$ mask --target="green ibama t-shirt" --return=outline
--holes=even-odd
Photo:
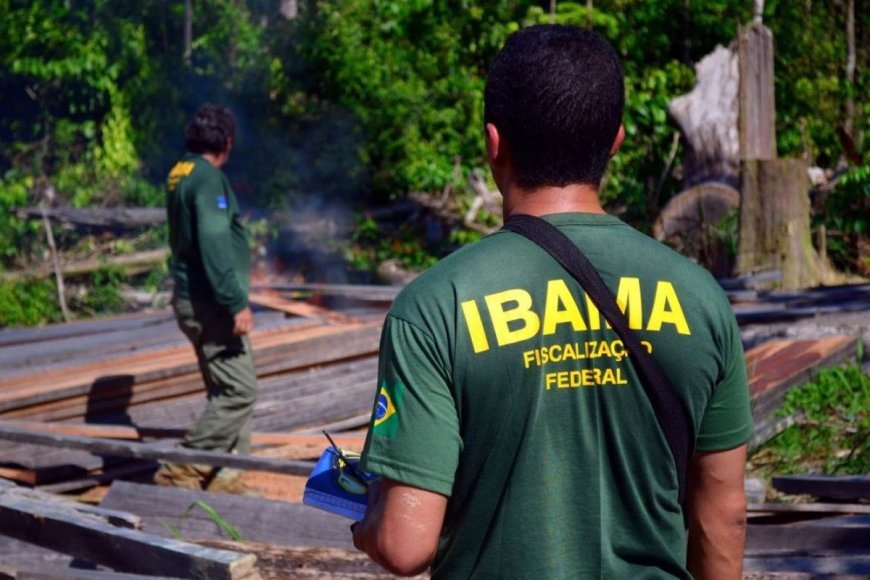
[[[396,299],[383,328],[376,399],[363,459],[363,468],[394,480],[450,497],[432,574],[437,578],[690,578],[686,566],[686,539],[675,465],[664,435],[622,343],[575,280],[545,251],[518,235],[503,230],[453,254],[413,281]],[[578,244],[607,283],[643,344],[663,367],[691,413],[698,451],[726,450],[747,442],[753,431],[741,338],[730,305],[715,280],[703,269],[609,215],[557,214],[545,217]]]
[[[244,226],[241,221],[238,201],[230,184],[223,172],[198,155],[188,154],[172,168],[167,179],[166,202],[170,243],[172,253],[171,268],[177,296],[195,301],[218,304],[227,307],[233,315],[246,307],[250,272],[250,252]]]

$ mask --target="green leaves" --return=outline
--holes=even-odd
[[[799,410],[803,411],[806,418],[800,424],[791,426],[759,452],[770,471],[783,474],[817,471],[827,474],[864,474],[870,472],[870,375],[864,373],[858,363],[822,370],[814,380],[801,387],[789,391],[779,412],[779,416],[787,416]]]

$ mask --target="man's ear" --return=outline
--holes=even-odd
[[[485,126],[485,138],[488,161],[491,167],[495,167],[496,164],[503,160],[504,156],[504,143],[502,142],[500,134],[496,126],[491,123],[487,123]]]
[[[620,147],[625,137],[625,132],[624,125],[620,124],[618,131],[615,137],[610,150],[610,157],[612,157],[616,154]]]

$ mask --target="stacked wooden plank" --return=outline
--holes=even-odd
[[[831,476],[803,475],[773,477],[773,487],[782,493],[809,496],[829,501],[826,503],[772,504],[757,507],[749,515],[744,568],[749,571],[790,573],[804,577],[870,578],[870,506],[865,503],[870,497],[870,479],[866,476]]]
[[[176,429],[191,425],[205,405],[204,389],[193,350],[177,328],[170,312],[28,330],[0,331],[0,419],[145,426],[152,429]],[[251,335],[260,388],[253,429],[260,431],[283,431],[358,418],[370,410],[376,379],[376,359],[383,309],[373,310],[362,316],[337,316],[321,308],[273,297],[272,305],[284,311],[301,311],[307,318],[291,317],[279,311],[257,311],[257,330]],[[111,469],[120,461],[92,453],[0,441],[0,474],[37,486],[80,477],[94,470]]]
[[[192,424],[205,405],[202,383],[193,352],[177,328],[170,312],[71,324],[42,329],[0,331],[0,419],[55,421],[144,426],[150,428],[176,428]],[[322,308],[261,292],[258,299],[275,310],[257,313],[257,330],[252,336],[260,390],[253,426],[256,431],[287,431],[363,416],[369,412],[376,375],[376,354],[383,310],[370,317],[337,316]],[[814,368],[838,363],[855,352],[854,337],[832,337],[815,340],[773,340],[747,352],[755,419],[762,424],[773,412],[789,388],[811,377]],[[38,486],[84,476],[92,470],[112,468],[118,461],[83,451],[39,448],[18,443],[0,442],[1,473]],[[365,291],[378,300],[386,299],[396,289]],[[320,287],[290,286],[287,293],[321,291]],[[309,316],[289,318],[277,310]],[[337,287],[338,294],[347,295],[351,287]],[[10,475],[10,466],[25,470]]]
[[[52,426],[55,437],[42,437],[40,446],[0,440],[0,476],[56,490],[75,489],[79,481],[117,482],[105,504],[140,513],[154,523],[154,533],[166,535],[158,520],[176,516],[202,495],[152,487],[135,486],[119,481],[130,464],[112,454],[126,453],[118,440],[139,442],[152,447],[132,450],[133,457],[157,457],[154,445],[169,446],[199,414],[206,403],[194,355],[169,312],[26,330],[0,331],[0,420],[30,421],[24,427]],[[354,288],[295,285],[282,288],[286,295],[257,293],[253,296],[270,311],[257,311],[257,330],[252,337],[260,389],[254,416],[255,446],[282,444],[287,432],[318,431],[326,425],[356,427],[362,425],[370,411],[376,382],[378,341],[384,308],[396,289],[366,288],[354,297]],[[776,339],[746,352],[756,421],[768,419],[788,389],[810,378],[817,367],[836,364],[855,353],[855,337],[840,336],[817,339]],[[278,543],[276,535],[295,545],[347,547],[346,525],[294,504],[275,505],[267,500],[229,497],[221,500],[208,496],[244,527],[249,539]],[[378,306],[355,316],[339,315],[324,309],[332,297]],[[215,536],[214,522],[199,514],[177,522],[187,535]],[[261,447],[253,460],[262,469],[291,474],[275,457],[270,461]],[[829,534],[834,543],[838,529],[791,527],[788,532],[811,538],[814,533]],[[788,308],[801,307],[799,301],[822,300],[812,293],[787,299]],[[324,442],[319,434],[305,445],[307,451],[322,449]],[[319,296],[325,297],[315,306],[286,299]],[[764,551],[766,532],[756,531],[753,545]],[[843,290],[839,296],[848,305],[855,289]],[[90,442],[87,437],[116,439],[116,443]],[[755,293],[757,304],[768,298]]]
[[[870,284],[852,284],[848,285],[813,288],[797,291],[759,291],[733,285],[725,291],[733,305],[738,322],[742,324],[792,320],[829,314],[870,311]]]
[[[831,336],[812,340],[788,339],[771,340],[750,350],[746,354],[747,371],[750,381],[750,393],[753,405],[753,415],[756,423],[761,423],[770,417],[780,405],[788,389],[811,380],[819,368],[834,366],[855,357],[858,340],[853,336]]]

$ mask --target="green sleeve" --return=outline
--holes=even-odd
[[[744,354],[739,329],[732,315],[729,315],[722,347],[724,356],[723,370],[704,415],[696,444],[696,450],[708,452],[727,450],[746,443],[751,437],[754,431],[750,405],[749,391]]]
[[[218,303],[225,306],[235,315],[247,306],[247,296],[240,285],[235,272],[234,249],[231,228],[231,219],[229,194],[219,172],[209,172],[199,186],[194,197],[197,225],[197,240],[204,269]]]
[[[378,390],[363,458],[363,468],[401,483],[450,496],[461,447],[457,414],[450,388],[450,379],[432,336],[417,326],[393,316],[387,316],[381,341]]]

